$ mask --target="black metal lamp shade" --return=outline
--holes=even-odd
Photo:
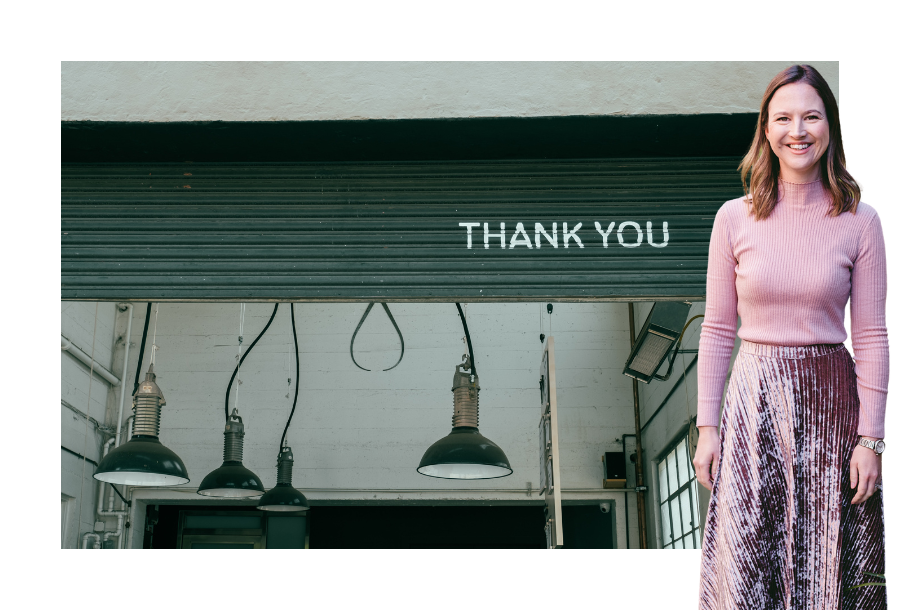
[[[485,479],[509,476],[513,471],[505,454],[500,447],[479,433],[478,428],[466,427],[456,427],[445,437],[432,444],[425,452],[417,469],[423,475],[439,478],[456,479]]]
[[[293,456],[290,447],[286,447],[280,452],[277,465],[277,484],[260,498],[258,509],[268,511],[294,512],[307,511],[309,507],[306,496],[292,486],[292,476]]]
[[[257,475],[242,465],[241,461],[226,461],[217,469],[208,474],[202,481],[197,493],[204,496],[238,498],[249,498],[263,496],[265,489]]]
[[[681,334],[690,310],[690,305],[683,302],[656,302],[636,339],[622,373],[645,383],[649,383],[670,354]]]
[[[222,466],[208,474],[201,483],[197,493],[204,496],[234,498],[251,498],[261,496],[265,493],[265,489],[257,475],[242,465],[242,460],[244,429],[241,418],[237,414],[236,408],[228,418],[224,434],[225,438],[224,459]]]
[[[305,511],[309,510],[308,502],[305,496],[298,490],[289,484],[279,483],[263,495],[257,508],[261,510],[270,511],[295,512]]]
[[[158,438],[160,425],[161,408],[165,403],[165,398],[155,380],[156,376],[151,363],[148,369],[145,378],[138,386],[133,398],[134,418],[132,422],[132,438],[127,442],[112,450],[102,459],[93,475],[95,479],[108,483],[135,486],[157,486],[180,485],[190,482],[184,462],[171,450],[161,444]]]
[[[133,486],[164,486],[185,484],[190,480],[184,463],[175,453],[160,443],[158,438],[150,436],[133,436],[131,440],[112,450],[106,455],[97,467],[94,478],[109,483]]]

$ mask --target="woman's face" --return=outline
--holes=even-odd
[[[768,120],[765,131],[767,138],[774,153],[780,161],[780,178],[788,182],[801,183],[814,181],[820,178],[819,169],[819,161],[829,146],[829,126],[823,101],[813,87],[805,83],[792,83],[779,88],[770,101],[768,109]]]

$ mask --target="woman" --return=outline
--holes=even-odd
[[[860,201],[860,188],[846,170],[836,101],[824,78],[809,65],[796,65],[782,71],[770,82],[762,101],[755,139],[740,168],[746,197],[726,202],[716,214],[710,243],[705,320],[702,327],[698,366],[698,444],[693,463],[700,483],[712,491],[703,543],[700,603],[701,609],[885,609],[885,587],[852,585],[880,580],[863,572],[884,574],[884,540],[880,444],[868,447],[883,438],[888,376],[888,347],[885,320],[886,277],[884,243],[880,222],[874,209]],[[718,438],[719,410],[740,315],[742,343],[730,377]],[[841,343],[846,339],[843,316],[849,298],[855,363]]]

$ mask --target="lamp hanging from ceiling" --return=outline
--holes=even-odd
[[[156,317],[150,363],[144,381],[140,382],[133,395],[133,409],[132,436],[129,441],[110,451],[97,466],[94,478],[107,483],[136,486],[165,486],[186,484],[190,481],[185,465],[178,455],[159,442],[161,409],[166,403],[164,396],[156,381],[154,366],[157,347],[155,343],[159,304],[157,304]]]
[[[237,405],[229,415],[228,408],[231,387],[236,377],[238,377],[238,388],[236,392],[236,405],[239,398],[239,370],[243,361],[268,329],[277,312],[278,304],[276,303],[270,318],[265,327],[249,347],[246,353],[240,356],[240,346],[243,340],[243,322],[245,306],[241,305],[241,322],[238,340],[238,363],[226,390],[225,405],[226,422],[224,434],[225,438],[224,445],[223,464],[204,478],[199,487],[197,493],[205,496],[235,498],[250,498],[262,496],[266,491],[259,477],[242,465],[243,451],[244,427],[242,419],[238,414]]]
[[[299,368],[299,352],[294,315],[294,306],[291,302],[291,322],[295,351],[296,374],[295,393],[293,405],[280,442],[280,450],[277,461],[277,473],[276,486],[269,490],[261,497],[257,508],[266,511],[299,512],[309,510],[309,504],[303,493],[292,486],[293,454],[290,447],[285,446],[286,437],[296,406],[298,397],[300,373]]]
[[[417,469],[423,475],[439,478],[460,479],[487,479],[508,476],[513,472],[508,459],[502,449],[479,432],[478,423],[479,393],[480,389],[471,342],[465,316],[459,303],[456,303],[465,334],[468,354],[463,356],[463,362],[457,366],[452,385],[454,408],[451,433],[431,445],[424,454]]]

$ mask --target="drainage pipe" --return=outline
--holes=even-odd
[[[108,532],[104,533],[103,538],[104,543],[110,539],[110,538],[115,537],[117,538],[116,548],[119,549],[123,548],[122,545],[123,535],[124,512],[117,515],[117,528],[115,532]]]
[[[103,542],[108,541],[112,536],[117,538],[117,548],[123,548],[123,529],[124,517],[127,513],[127,506],[123,506],[123,509],[119,511],[115,510],[115,494],[113,490],[109,491],[108,505],[105,511],[103,507],[103,502],[106,491],[105,483],[101,481],[99,487],[97,513],[98,517],[111,516],[117,516],[117,528],[115,532],[106,532],[103,536]],[[127,374],[133,317],[133,305],[129,303],[120,303],[118,307],[120,312],[128,311],[128,320],[125,339],[125,344],[121,377],[122,381],[127,381]],[[119,447],[121,443],[121,435],[125,398],[126,385],[124,382],[119,384],[120,393],[116,432],[114,439],[110,439],[104,444],[103,457],[107,455],[111,444],[115,442],[115,447]],[[134,417],[130,415],[128,422]]]
[[[100,535],[94,532],[89,532],[83,535],[82,544],[82,549],[88,549],[88,539],[93,538],[94,540],[92,547],[94,549],[101,549]]]
[[[117,537],[117,548],[122,548],[123,537],[122,535],[124,518],[127,514],[127,505],[121,510],[114,510],[115,504],[115,498],[114,491],[110,490],[107,509],[104,510],[103,506],[106,494],[106,483],[99,480],[99,485],[97,505],[97,513],[98,517],[104,517],[113,516],[117,517],[117,528],[115,532],[108,532],[104,533],[103,538],[104,543],[112,537]],[[104,443],[103,456],[105,458],[109,451],[111,445],[116,439],[111,438]]]
[[[119,303],[120,311],[124,311],[122,307],[126,308],[128,312],[128,321],[125,342],[125,347],[121,380],[124,382],[120,384],[120,394],[115,443],[116,448],[120,445],[121,431],[126,389],[124,381],[127,380],[127,373],[129,358],[129,352],[132,326],[133,316],[133,305],[130,303]]]
[[[638,380],[632,377],[633,401],[634,405],[635,445],[636,460],[635,467],[636,482],[635,486],[637,502],[639,540],[641,549],[648,548],[647,541],[645,498],[644,493],[647,489],[643,481],[643,464],[640,407]],[[634,303],[628,302],[630,342],[633,350],[635,343],[635,328]]]
[[[68,339],[61,334],[61,350],[66,351],[80,361],[95,373],[114,387],[120,384],[120,379],[113,374],[107,369],[92,359],[91,357],[76,346]]]

